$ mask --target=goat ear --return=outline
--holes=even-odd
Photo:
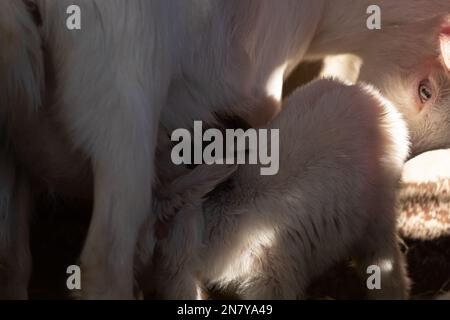
[[[450,71],[450,20],[447,20],[443,25],[441,29],[440,36],[439,41],[440,39],[440,47],[442,60],[444,64],[448,71]]]
[[[183,209],[188,204],[200,204],[203,197],[212,190],[220,183],[224,181],[237,170],[238,165],[201,165],[192,170],[188,173],[177,178],[166,188],[155,203],[156,205],[155,209],[158,213],[159,217],[159,221],[157,224],[157,234],[158,239],[164,238],[167,234],[167,228],[166,223],[171,221],[172,218],[177,215],[178,211]]]
[[[201,165],[192,170],[187,174],[176,179],[172,184],[169,189],[174,194],[182,195],[184,198],[188,198],[192,197],[201,198],[214,189],[219,184],[224,181],[234,173],[237,169],[238,165],[218,165]]]

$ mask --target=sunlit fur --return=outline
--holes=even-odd
[[[327,76],[333,76],[354,82],[358,79],[375,85],[397,108],[406,118],[411,135],[411,157],[430,150],[450,147],[450,72],[443,62],[445,52],[440,52],[440,41],[450,42],[450,35],[439,36],[443,27],[450,22],[449,18],[436,17],[407,25],[399,29],[395,26],[389,26],[383,27],[383,31],[373,37],[373,42],[379,46],[374,48],[369,46],[359,57],[363,57],[361,70],[358,69],[359,58],[350,55],[329,57],[325,60],[326,65],[323,72]],[[419,84],[427,78],[430,82],[433,96],[431,100],[423,104],[419,98]],[[340,68],[334,68],[338,63]]]
[[[175,128],[192,126],[193,119],[213,123],[215,112],[236,113],[255,126],[264,124],[279,111],[280,101],[273,101],[281,96],[282,81],[303,58],[321,57],[328,54],[352,52],[363,53],[365,48],[375,48],[377,34],[365,28],[366,7],[378,1],[286,0],[281,2],[270,0],[226,0],[214,1],[192,0],[35,0],[42,15],[42,36],[55,81],[53,115],[67,131],[72,142],[68,147],[76,147],[91,160],[94,174],[94,205],[93,216],[81,258],[83,282],[82,296],[86,298],[129,298],[133,296],[133,257],[140,228],[148,218],[151,223],[156,219],[151,209],[151,184],[154,177],[154,155],[158,122],[169,132]],[[403,25],[448,12],[449,0],[379,0],[383,10],[383,23],[387,26],[396,25],[400,33]],[[81,6],[82,30],[74,31],[66,29],[67,7],[73,4]],[[13,0],[4,2],[22,10],[1,21],[14,21],[24,11]],[[37,101],[40,84],[36,82],[28,95],[31,101]],[[27,72],[21,66],[13,74],[18,79],[30,79]],[[41,49],[37,42],[27,41],[22,48],[32,45],[31,52]],[[14,29],[19,39],[28,33],[17,24]],[[374,58],[373,66],[381,62]]]
[[[408,137],[406,125],[396,110],[373,89],[362,86],[348,86],[329,80],[321,80],[297,90],[283,105],[282,111],[266,128],[280,130],[280,173],[274,176],[261,176],[257,165],[242,165],[237,170],[220,166],[201,166],[176,179],[158,208],[161,215],[177,212],[170,235],[157,244],[161,255],[154,262],[152,272],[160,298],[179,299],[196,299],[198,287],[210,283],[223,287],[233,284],[243,299],[287,299],[304,298],[307,285],[335,263],[352,255],[357,259],[362,276],[369,265],[378,265],[382,271],[382,289],[368,292],[369,298],[406,299],[409,285],[405,270],[405,263],[397,245],[396,230],[395,196],[403,164],[408,153]],[[212,185],[233,174],[226,185],[211,194]],[[201,199],[208,193],[206,200]]]

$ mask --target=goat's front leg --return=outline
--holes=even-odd
[[[201,299],[202,290],[202,286],[197,274],[199,267],[202,244],[202,239],[204,224],[201,206],[194,206],[188,205],[184,209],[175,216],[173,218],[167,227],[169,230],[167,236],[159,240],[157,248],[151,269],[152,271],[151,280],[147,279],[142,285],[144,292],[149,292],[157,298],[162,299],[190,300]],[[149,288],[149,285],[156,288]]]
[[[134,261],[139,233],[147,220],[152,227],[155,221],[151,208],[151,185],[153,178],[153,166],[159,110],[162,100],[146,99],[147,95],[140,90],[133,92],[118,93],[117,100],[109,100],[119,102],[106,110],[99,110],[104,117],[100,123],[90,123],[84,132],[91,132],[90,140],[92,144],[91,155],[94,174],[94,210],[87,238],[81,255],[82,283],[81,293],[83,298],[92,299],[133,299]]]

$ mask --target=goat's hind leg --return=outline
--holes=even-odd
[[[29,224],[30,206],[31,198],[27,180],[18,173],[11,158],[3,151],[0,155],[0,299],[28,299],[28,284],[31,272],[31,257],[29,243]]]
[[[361,242],[362,245],[358,248],[356,258],[357,266],[361,275],[363,275],[363,285],[367,288],[368,299],[388,299],[390,300],[407,299],[409,294],[410,281],[407,275],[405,256],[400,249],[399,239],[396,232],[395,215],[395,205],[388,199],[394,195],[386,195],[383,200],[378,201],[379,205],[374,214],[379,218],[372,221],[368,227]],[[378,279],[380,287],[376,287]],[[380,214],[383,212],[387,214]]]
[[[397,236],[391,232],[391,234],[386,233],[373,236],[367,236],[372,239],[365,239],[366,247],[361,249],[357,259],[358,268],[360,268],[360,272],[364,277],[363,281],[366,288],[369,299],[381,299],[396,300],[408,298],[410,282],[407,276],[405,257],[400,249]],[[380,287],[375,287],[378,279]],[[372,275],[379,278],[380,279],[372,278]]]
[[[309,276],[306,262],[308,258],[307,251],[303,246],[299,244],[302,240],[298,238],[298,233],[294,233],[290,234],[286,233],[273,238],[269,237],[267,233],[261,235],[266,243],[262,244],[256,239],[254,247],[249,248],[242,263],[251,266],[247,273],[240,279],[235,279],[239,282],[238,289],[238,295],[246,300],[301,299],[305,297],[307,287],[309,284]],[[294,256],[292,252],[296,253]]]

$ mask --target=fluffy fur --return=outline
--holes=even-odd
[[[42,34],[55,78],[53,110],[75,146],[92,161],[94,177],[94,212],[82,256],[83,296],[87,298],[129,298],[133,296],[133,259],[139,232],[151,212],[151,190],[158,121],[167,132],[180,127],[191,127],[193,119],[214,122],[214,112],[238,113],[253,125],[264,124],[279,111],[283,80],[303,57],[320,57],[326,54],[353,52],[364,55],[369,48],[376,49],[372,40],[377,34],[365,29],[366,7],[374,1],[287,0],[280,3],[270,0],[228,0],[224,1],[176,0],[169,1],[157,0],[35,0],[42,16]],[[384,8],[384,24],[399,27],[418,20],[448,13],[450,5],[447,0],[416,0],[413,5],[408,1],[379,0],[379,4]],[[66,8],[74,3],[82,8],[82,31],[70,31],[65,28]],[[19,39],[25,33],[16,25]],[[37,82],[30,96],[39,91]],[[150,225],[155,221],[155,214],[150,214]],[[18,69],[16,75],[27,74]],[[15,6],[16,1],[7,1]],[[22,48],[34,42],[27,42]]]
[[[377,87],[385,97],[392,101],[397,108],[406,118],[411,135],[412,147],[410,158],[427,151],[450,147],[450,131],[448,127],[450,123],[450,66],[444,62],[450,58],[450,54],[443,49],[450,43],[450,33],[446,31],[450,22],[449,18],[435,17],[406,25],[399,29],[392,26],[383,27],[384,31],[374,36],[373,41],[381,47],[390,49],[385,52],[368,47],[363,54],[327,57],[323,72],[325,76],[333,76],[354,83],[358,80],[370,83]],[[419,85],[426,81],[432,94],[431,100],[425,102],[421,101],[419,95]]]
[[[155,277],[160,297],[172,299],[196,299],[203,283],[213,283],[220,286],[235,285],[240,295],[246,299],[289,299],[302,298],[309,283],[336,262],[353,255],[357,260],[363,276],[370,265],[379,265],[382,271],[381,290],[367,292],[371,298],[402,299],[407,297],[408,285],[403,257],[397,244],[395,196],[404,161],[408,153],[408,136],[405,123],[397,111],[369,87],[349,86],[327,80],[321,80],[298,90],[284,103],[282,111],[266,128],[280,128],[280,173],[275,176],[261,176],[256,165],[243,165],[238,168],[219,166],[201,166],[184,176],[178,177],[166,190],[168,199],[160,200],[157,207],[160,215],[168,216],[177,211],[169,237],[158,243],[159,256],[154,261],[152,272]],[[232,174],[226,185],[211,193],[214,185]],[[202,198],[209,193],[203,204]]]

